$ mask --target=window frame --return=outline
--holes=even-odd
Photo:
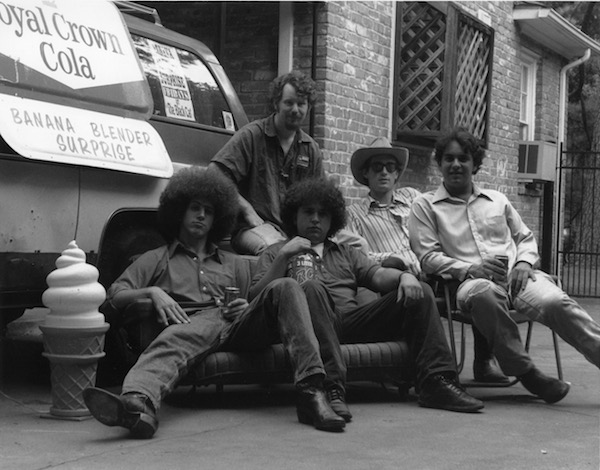
[[[396,44],[394,60],[394,75],[392,117],[392,125],[394,140],[397,144],[419,147],[430,148],[438,137],[456,125],[455,118],[457,86],[456,79],[458,68],[458,46],[461,21],[489,35],[489,55],[487,63],[489,72],[486,79],[487,85],[485,127],[483,139],[487,145],[489,130],[489,114],[491,102],[494,46],[494,29],[451,2],[422,2],[445,15],[445,46],[443,64],[443,74],[440,107],[440,129],[434,130],[403,130],[399,128],[399,100],[397,83],[400,83],[401,58],[402,50],[401,43],[403,31],[401,26],[406,3],[400,2],[396,10]]]
[[[531,141],[535,140],[536,108],[537,81],[538,65],[539,56],[527,50],[522,50],[520,58],[520,72],[521,70],[520,85],[519,114],[519,139],[523,141]],[[526,104],[528,113],[525,120],[521,120],[522,112],[522,107],[523,101],[521,97],[523,93],[523,76],[522,74],[524,68],[528,70],[527,82],[525,85],[527,89]],[[523,126],[528,126],[526,137],[522,132]]]

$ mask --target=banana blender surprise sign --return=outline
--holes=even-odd
[[[169,177],[172,173],[172,166],[161,139],[147,121],[153,109],[151,95],[127,29],[117,8],[110,2],[103,0],[0,0],[0,134],[23,157]]]

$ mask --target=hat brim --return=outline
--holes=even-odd
[[[409,158],[409,150],[403,147],[369,147],[367,148],[362,148],[355,151],[351,158],[351,169],[353,176],[357,182],[368,186],[368,182],[363,173],[363,169],[367,161],[372,157],[378,155],[385,155],[393,157],[397,162],[399,169],[398,179],[406,169]]]

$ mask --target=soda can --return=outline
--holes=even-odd
[[[505,255],[496,255],[495,258],[503,263],[505,269],[508,270],[508,265],[509,257]]]
[[[286,276],[295,279],[298,283],[302,284],[308,280],[317,278],[320,271],[320,263],[318,257],[311,253],[302,253],[292,257],[287,264]]]
[[[240,289],[236,287],[226,287],[225,289],[225,293],[223,301],[223,303],[225,307],[232,301],[240,297]]]

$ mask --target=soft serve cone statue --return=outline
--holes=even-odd
[[[47,276],[48,289],[43,293],[42,303],[51,310],[41,328],[43,333],[45,356],[50,360],[53,405],[50,409],[50,415],[59,418],[71,418],[75,419],[90,415],[83,401],[82,393],[85,388],[95,385],[97,362],[103,356],[104,338],[109,326],[98,309],[107,296],[103,286],[97,282],[99,274],[95,267],[86,263],[85,253],[72,240],[56,262],[56,269]]]

